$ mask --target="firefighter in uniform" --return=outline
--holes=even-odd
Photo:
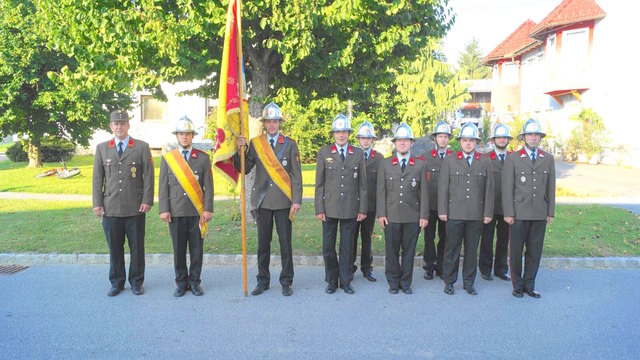
[[[525,123],[518,139],[525,142],[525,146],[521,150],[510,153],[505,160],[502,178],[503,191],[502,198],[505,222],[510,225],[511,234],[510,245],[510,263],[513,290],[512,295],[521,299],[524,293],[534,298],[539,298],[540,294],[535,289],[535,279],[538,269],[542,253],[546,226],[550,225],[555,215],[555,194],[556,176],[554,159],[551,154],[539,148],[539,143],[545,135],[539,122],[534,119],[529,119]],[[526,245],[524,273],[522,271],[522,252]]]
[[[469,122],[462,126],[458,139],[461,144],[461,150],[455,155],[447,157],[442,165],[438,186],[438,210],[440,219],[447,222],[447,240],[444,257],[443,278],[445,284],[444,293],[454,295],[454,284],[457,280],[458,274],[458,268],[461,246],[464,240],[463,287],[470,295],[476,295],[477,291],[474,285],[476,273],[478,245],[483,225],[491,221],[494,203],[493,189],[493,178],[491,170],[490,160],[476,152],[476,146],[479,139],[477,127],[473,123]]]
[[[340,114],[333,119],[331,132],[335,143],[327,145],[320,149],[317,156],[315,192],[315,207],[316,217],[322,221],[323,233],[323,253],[325,268],[326,293],[334,294],[338,286],[348,294],[353,294],[354,290],[351,284],[353,263],[352,258],[353,237],[356,230],[356,223],[364,220],[367,216],[367,184],[364,153],[362,149],[348,145],[348,138],[351,131],[350,122],[346,116]],[[339,261],[335,250],[338,226],[340,230]]]
[[[382,160],[378,170],[376,215],[385,235],[385,274],[391,294],[397,294],[400,288],[405,294],[412,294],[411,287],[416,246],[421,229],[427,226],[429,214],[429,194],[426,179],[426,165],[424,161],[411,156],[410,149],[414,139],[411,129],[407,124],[401,123],[395,130],[393,141],[396,151],[394,156]]]
[[[486,280],[492,280],[492,267],[495,276],[505,281],[509,281],[507,260],[508,254],[508,249],[509,227],[504,221],[502,202],[502,196],[501,179],[504,162],[508,154],[507,147],[512,138],[510,135],[509,128],[503,124],[499,124],[495,126],[492,138],[495,148],[489,155],[493,177],[494,185],[494,206],[493,217],[491,222],[483,226],[479,255],[479,260],[478,265],[482,278]],[[496,236],[495,260],[493,254],[493,245],[494,231]]]
[[[256,171],[254,183],[251,194],[251,203],[256,220],[258,233],[258,265],[257,286],[252,290],[251,295],[260,295],[270,287],[270,247],[273,231],[274,220],[279,241],[282,267],[279,278],[283,296],[289,296],[293,294],[292,286],[294,274],[292,254],[292,220],[301,207],[302,195],[302,177],[298,145],[294,140],[280,133],[280,128],[283,118],[281,110],[275,103],[271,102],[264,107],[262,118],[266,133],[251,139],[245,158],[245,172],[249,172],[255,165]],[[246,144],[246,138],[240,135],[236,141],[240,152]],[[240,171],[240,157],[237,153],[234,157],[235,168]]]
[[[367,184],[367,200],[368,206],[367,217],[360,222],[356,223],[356,229],[354,236],[352,255],[352,274],[358,269],[355,263],[357,255],[358,236],[360,235],[361,239],[361,270],[364,278],[372,282],[377,281],[372,272],[372,238],[375,222],[377,173],[379,164],[384,157],[373,149],[373,141],[377,138],[374,131],[373,125],[366,120],[358,128],[356,136],[364,153],[365,161]]]
[[[422,155],[426,160],[427,174],[427,180],[429,192],[429,204],[430,212],[428,224],[424,231],[424,248],[423,257],[425,264],[423,268],[425,271],[424,278],[431,281],[435,270],[436,276],[442,277],[443,260],[446,238],[446,222],[439,220],[437,206],[437,188],[441,165],[447,155],[451,154],[448,144],[451,139],[452,135],[450,126],[446,122],[442,121],[436,124],[434,132],[430,136],[431,140],[435,143],[434,149]],[[439,240],[436,248],[435,242],[436,226]]]
[[[182,297],[189,288],[196,297],[204,294],[200,285],[201,281],[200,277],[203,263],[203,246],[206,223],[210,221],[213,215],[214,197],[213,181],[210,158],[206,153],[193,148],[192,143],[193,139],[196,134],[192,121],[185,116],[178,120],[173,134],[177,137],[178,147],[164,154],[161,162],[159,178],[159,216],[162,221],[167,222],[172,241],[174,256],[174,267],[176,288],[174,292],[175,297]],[[189,249],[190,265],[187,269],[186,257],[187,245]]]
[[[114,135],[114,139],[97,145],[93,168],[92,191],[93,213],[102,218],[102,223],[110,254],[110,264],[109,279],[112,284],[107,296],[116,296],[123,290],[126,278],[124,255],[125,234],[128,240],[131,257],[128,278],[133,294],[140,295],[144,292],[143,288],[145,265],[144,241],[146,213],[150,211],[153,204],[154,192],[154,167],[148,143],[131,138],[128,134],[130,126],[128,113],[121,111],[115,111],[110,114],[110,127]]]

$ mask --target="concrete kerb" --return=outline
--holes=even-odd
[[[52,253],[48,254],[30,253],[1,253],[0,258],[0,264],[32,265],[54,264],[109,265],[109,254],[62,254]],[[544,268],[557,269],[591,268],[598,269],[635,269],[640,268],[640,257],[608,257],[604,258],[594,257],[584,258],[542,258],[540,266]],[[237,266],[242,264],[242,254],[204,254],[203,265],[216,266]],[[152,266],[165,266],[173,264],[173,254],[146,254],[146,264]],[[324,266],[323,256],[294,256],[293,261],[296,266]],[[377,267],[384,267],[384,256],[374,256],[373,265]],[[247,264],[253,266],[257,265],[257,255],[247,255]],[[281,262],[279,255],[273,255],[270,262],[274,266],[280,266]],[[415,257],[415,267],[422,267],[422,257]],[[128,253],[124,260],[129,261]]]

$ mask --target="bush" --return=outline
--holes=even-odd
[[[45,138],[41,141],[40,154],[42,162],[58,162],[62,160],[67,161],[71,159],[76,147],[74,143],[66,139],[51,136]],[[24,162],[28,161],[28,155],[25,149],[28,148],[28,143],[24,143],[21,141],[17,141],[12,146],[7,149],[7,157],[14,162]]]
[[[604,147],[604,144],[608,141],[605,135],[606,131],[601,116],[591,109],[585,109],[583,108],[580,113],[571,117],[571,119],[578,122],[577,126],[573,130],[570,137],[567,142],[566,150],[575,158],[578,154],[583,153],[589,158],[594,155],[601,153]]]

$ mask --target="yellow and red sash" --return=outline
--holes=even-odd
[[[178,150],[176,149],[164,154],[164,158],[168,165],[175,175],[178,181],[195,207],[201,219],[204,211],[204,195],[197,179],[186,161]],[[204,237],[207,230],[207,222],[200,221],[201,236]]]
[[[254,147],[260,160],[272,181],[280,188],[290,201],[292,201],[292,189],[291,180],[288,173],[285,170],[268,142],[266,135],[262,135],[254,138]]]

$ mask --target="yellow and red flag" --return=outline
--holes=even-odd
[[[237,42],[239,34],[239,17],[237,0],[231,0],[228,9],[219,83],[218,109],[216,126],[217,126],[213,160],[215,165],[214,170],[228,180],[235,186],[238,182],[239,174],[233,164],[233,157],[237,151],[236,142],[237,137],[240,133],[240,90],[245,87],[244,74],[238,72],[238,55]],[[248,137],[249,133],[248,126],[248,105],[246,99],[242,99],[243,113],[244,134]]]

